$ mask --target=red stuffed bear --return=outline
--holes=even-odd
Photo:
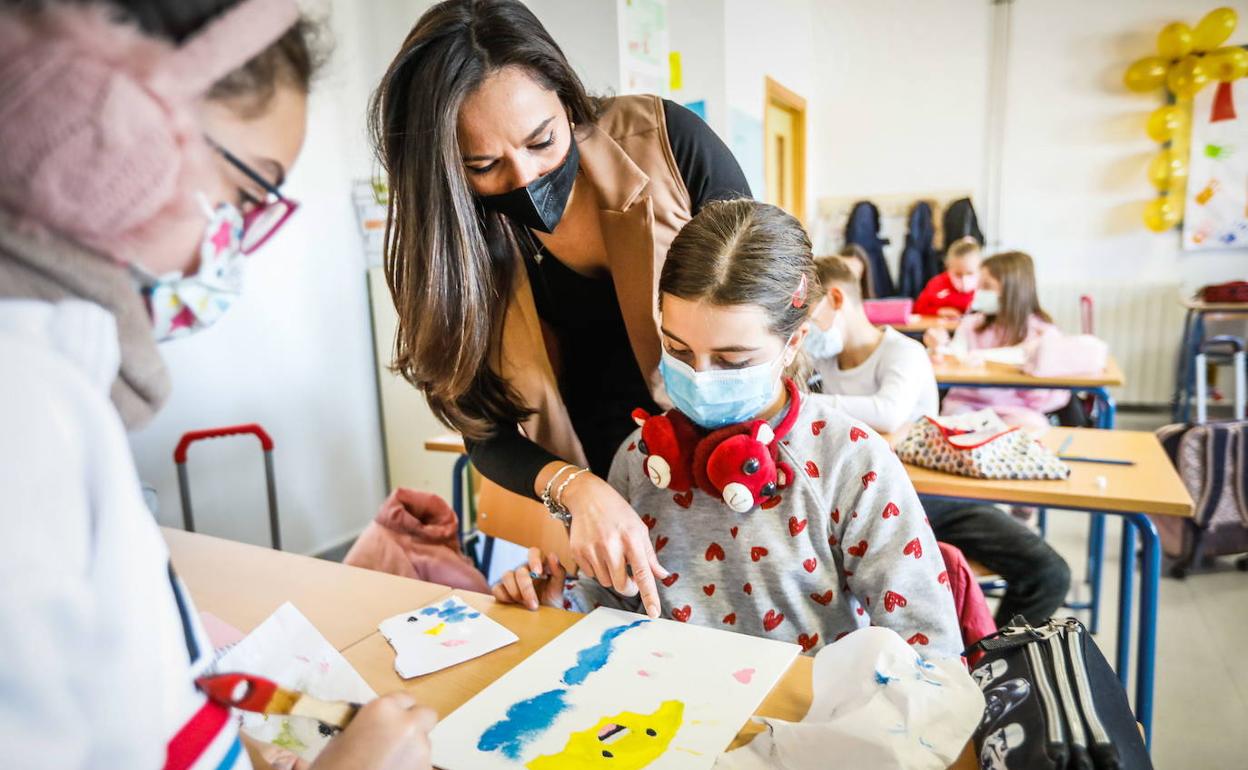
[[[767,422],[759,420],[750,423],[727,427],[710,435],[700,443],[694,457],[694,467],[699,487],[709,495],[720,498],[734,511],[743,514],[776,495],[778,490],[789,485],[794,477],[788,464],[778,460],[777,436]]]
[[[632,412],[633,419],[642,429],[638,448],[646,457],[643,467],[650,480],[658,488],[684,492],[692,488],[693,480],[690,468],[695,449],[703,432],[682,413],[674,409],[664,414],[651,416],[645,410],[638,408]]]

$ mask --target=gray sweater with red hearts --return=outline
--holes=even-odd
[[[738,515],[720,500],[697,490],[682,494],[654,487],[643,470],[644,457],[636,448],[640,430],[624,441],[613,462],[609,481],[644,518],[661,564],[673,574],[659,585],[664,617],[796,643],[809,653],[857,628],[873,625],[891,628],[927,657],[957,657],[963,648],[945,566],[920,502],[900,462],[884,440],[862,424],[848,418],[823,395],[804,396],[795,425],[781,441],[780,456],[795,471],[796,479],[763,507]],[[586,612],[598,605],[640,611],[638,597],[623,597],[588,579],[570,581],[564,605]]]

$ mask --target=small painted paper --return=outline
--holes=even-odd
[[[379,630],[396,651],[395,670],[404,679],[424,675],[481,656],[517,641],[518,637],[514,633],[468,605],[460,598],[452,596],[439,603],[386,619],[380,623]]]
[[[348,662],[293,604],[287,602],[223,655],[215,664],[215,671],[221,673],[235,671],[259,675],[273,680],[282,687],[300,691],[321,699],[364,703],[374,699],[376,694]],[[241,715],[241,727],[250,737],[280,746],[309,761],[315,758],[336,732],[311,719],[237,712]]]
[[[709,768],[799,653],[799,646],[600,607],[518,665],[439,723],[431,735],[434,765],[447,770],[570,770],[595,767],[699,770]]]

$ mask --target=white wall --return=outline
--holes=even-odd
[[[728,89],[725,49],[725,12],[723,0],[673,0],[668,7],[670,50],[681,53],[682,69],[682,88],[673,90],[671,97],[675,102],[686,103],[701,100],[706,102],[708,123],[723,139],[728,137],[727,97]]]

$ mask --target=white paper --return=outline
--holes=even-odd
[[[284,688],[300,691],[321,699],[364,703],[374,699],[376,694],[359,674],[295,606],[287,602],[219,659],[214,667],[217,672],[242,672],[266,677]],[[313,719],[241,712],[241,728],[253,738],[283,747],[307,760],[313,760],[332,737],[332,732]]]
[[[468,605],[460,598],[452,596],[443,601],[386,619],[379,624],[379,630],[396,652],[395,670],[404,679],[424,675],[478,657],[515,642],[519,639],[514,633]]]
[[[780,642],[599,607],[444,719],[431,734],[434,764],[445,770],[555,770],[604,766],[675,770],[705,770],[728,744],[799,653],[797,645]],[[606,751],[614,762],[602,764]]]
[[[810,710],[800,723],[760,719],[769,728],[742,748],[721,755],[714,770],[823,770],[833,765],[842,770],[904,768],[908,770],[945,769],[959,757],[984,711],[984,697],[959,659],[925,660],[889,628],[869,627],[854,632],[817,652],[812,673],[814,698]]]

